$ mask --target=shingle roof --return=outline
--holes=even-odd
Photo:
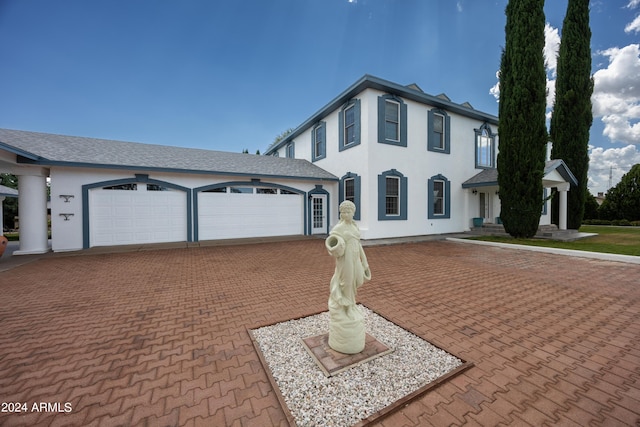
[[[494,186],[498,185],[498,171],[495,169],[485,169],[463,183],[461,187],[466,188],[488,186]],[[556,169],[565,180],[573,185],[577,185],[577,180],[562,159],[553,159],[545,162],[544,176]]]
[[[6,129],[0,129],[0,147],[21,156],[20,162],[35,164],[127,168],[198,173],[213,173],[235,175],[272,176],[308,179],[337,180],[336,176],[305,160],[198,149],[109,140]]]

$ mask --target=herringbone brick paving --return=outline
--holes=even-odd
[[[286,425],[286,420],[245,329],[325,311],[333,262],[319,239],[249,245],[162,250],[131,253],[47,258],[0,273],[0,402],[27,402],[29,411],[19,414],[0,413],[1,426],[124,426],[128,425],[185,426],[255,426]],[[373,310],[435,344],[476,365],[376,424],[381,426],[518,425],[545,426],[640,425],[640,266],[634,265],[439,241],[366,248],[374,279],[359,291],[359,300]],[[33,402],[70,403],[69,413],[31,411]]]

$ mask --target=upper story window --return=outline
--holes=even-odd
[[[401,99],[391,95],[383,95],[378,98],[378,142],[407,147],[407,105]]]
[[[291,142],[286,145],[286,157],[289,158],[295,158],[295,149],[294,142]]]
[[[340,179],[339,197],[340,202],[348,200],[354,203],[356,207],[356,211],[354,217],[355,220],[360,220],[360,210],[361,188],[361,177],[355,173],[349,172]]]
[[[394,169],[378,174],[378,220],[407,220],[407,178],[401,173]]]
[[[495,137],[492,133],[490,127],[485,123],[479,129],[475,129],[476,147],[476,153],[475,157],[476,161],[476,168],[495,168]]]
[[[400,137],[399,133],[400,129],[400,103],[390,100],[385,100],[385,139],[392,141],[399,141]]]
[[[322,159],[326,157],[326,122],[319,122],[312,130],[312,161],[316,161]]]
[[[445,111],[437,109],[431,109],[428,114],[428,150],[448,154],[450,153],[450,117]]]
[[[359,99],[353,99],[343,106],[339,113],[339,152],[360,144],[361,140],[360,135],[361,132],[360,115],[361,108]]]

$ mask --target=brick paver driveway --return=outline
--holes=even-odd
[[[155,425],[261,426],[284,425],[286,421],[245,329],[325,310],[333,261],[325,252],[322,240],[312,240],[219,247],[172,249],[116,254],[48,257],[0,274],[0,425],[65,425],[82,426]],[[361,303],[436,344],[476,365],[378,423],[387,426],[416,425],[638,425],[640,421],[640,266],[439,241],[366,248],[374,279],[359,291]],[[20,408],[27,413],[8,414]]]

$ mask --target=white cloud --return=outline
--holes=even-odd
[[[627,33],[636,32],[634,33],[640,32],[640,15],[638,15],[633,21],[626,26],[625,27],[624,31]]]
[[[635,144],[640,143],[640,45],[632,44],[621,48],[611,48],[598,53],[610,59],[607,68],[599,69],[594,75],[594,92],[592,97],[594,117],[600,117],[605,125],[603,134],[613,141]]]
[[[629,4],[626,7],[630,9],[632,9],[640,5],[640,0],[630,0]]]
[[[462,2],[461,0],[458,0],[456,4],[456,7],[458,12],[462,12],[463,11],[463,7]]]
[[[545,39],[545,44],[543,49],[543,53],[547,77],[547,81],[546,85],[547,91],[547,109],[552,108],[555,95],[555,81],[557,69],[557,59],[560,43],[560,38],[558,29],[553,27],[548,23],[546,23],[544,31]],[[500,91],[499,76],[499,69],[496,73],[496,79],[499,81],[488,91],[497,100],[499,100]],[[550,112],[547,113],[547,118],[550,118]]]
[[[557,57],[561,40],[558,28],[555,28],[546,22],[544,31],[545,37],[545,45],[543,51],[546,67],[552,78],[555,78],[557,74]]]
[[[597,195],[598,192],[606,193],[609,188],[610,173],[611,175],[611,186],[615,186],[620,181],[621,177],[629,171],[633,165],[640,163],[640,152],[636,146],[631,144],[621,148],[613,148],[605,149],[601,147],[591,147],[590,154],[588,181],[588,187],[592,194]]]

